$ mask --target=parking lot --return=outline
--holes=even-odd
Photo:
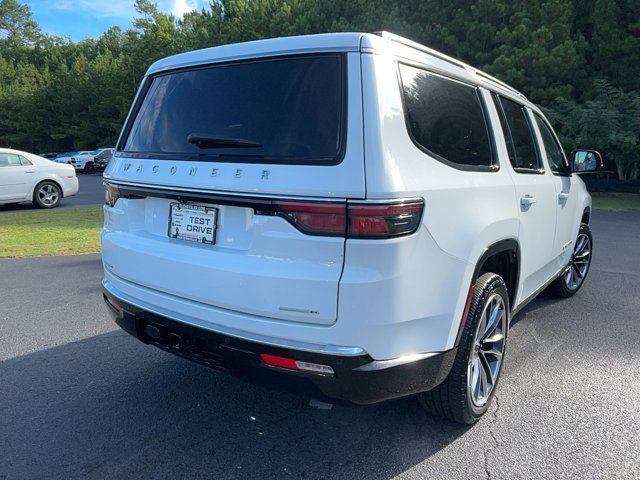
[[[514,319],[503,377],[490,412],[471,429],[423,415],[412,398],[366,407],[335,405],[329,411],[309,407],[310,399],[250,385],[144,345],[117,329],[107,316],[100,294],[101,265],[99,255],[0,260],[0,434],[0,478],[17,478],[417,478],[636,478],[640,463],[640,324],[637,317],[640,310],[640,212],[595,212],[592,224],[596,244],[594,263],[585,287],[572,299],[561,301],[542,295]]]

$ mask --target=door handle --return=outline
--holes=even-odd
[[[535,197],[528,194],[522,197],[521,196],[520,202],[522,206],[529,206],[533,204],[537,201]]]
[[[565,192],[561,192],[557,194],[559,195],[558,196],[559,200],[565,200],[569,198],[569,193]]]
[[[34,169],[29,169],[24,171],[26,172],[24,173],[35,173],[36,170]]]

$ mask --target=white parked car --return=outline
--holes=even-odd
[[[101,148],[88,152],[81,152],[71,157],[69,162],[74,166],[76,170],[85,173],[91,173],[104,170],[106,165],[112,157],[115,149],[113,148]]]
[[[59,205],[63,197],[75,195],[78,191],[79,185],[74,168],[69,165],[57,163],[31,153],[10,149],[0,148],[0,204],[16,203],[31,201],[36,206],[43,208],[53,208]]]
[[[427,410],[467,424],[476,421],[488,408],[501,372],[511,317],[548,285],[562,298],[575,294],[583,284],[591,263],[590,196],[573,170],[544,114],[521,93],[482,72],[438,52],[392,34],[338,33],[266,40],[217,47],[173,56],[154,63],[148,70],[105,176],[107,201],[102,241],[104,298],[118,325],[144,342],[212,367],[244,373],[270,382],[272,375],[289,375],[332,397],[364,404],[417,393]],[[574,163],[575,171],[602,162],[598,153],[582,152],[598,161]]]

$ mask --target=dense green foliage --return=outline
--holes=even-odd
[[[333,31],[392,31],[445,52],[493,74],[527,94],[529,98],[543,106],[563,138],[566,150],[580,146],[599,149],[621,178],[638,178],[640,167],[640,0],[548,0],[541,2],[519,0],[213,0],[207,9],[186,14],[182,20],[160,12],[151,0],[136,0],[138,15],[132,30],[110,29],[98,38],[76,42],[42,33],[27,8],[16,0],[0,0],[0,145],[35,151],[54,151],[91,148],[114,143],[143,74],[152,61],[177,52],[259,38]]]

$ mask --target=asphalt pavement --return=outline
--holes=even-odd
[[[82,174],[78,174],[79,184],[79,190],[77,195],[63,198],[58,208],[70,208],[86,206],[102,205],[105,199],[104,190],[102,183],[102,173],[88,175]],[[30,210],[39,210],[28,202],[8,205],[0,205],[0,214],[3,212],[12,212]]]
[[[107,315],[100,294],[101,264],[97,255],[0,261],[0,479],[81,478],[211,478],[400,479],[637,478],[640,464],[640,213],[594,213],[592,224],[595,241],[593,266],[583,289],[570,300],[557,300],[543,294],[513,320],[503,374],[495,401],[483,419],[471,429],[424,415],[412,397],[367,407],[335,405],[329,411],[310,407],[308,398],[251,385],[145,345],[117,329]]]

